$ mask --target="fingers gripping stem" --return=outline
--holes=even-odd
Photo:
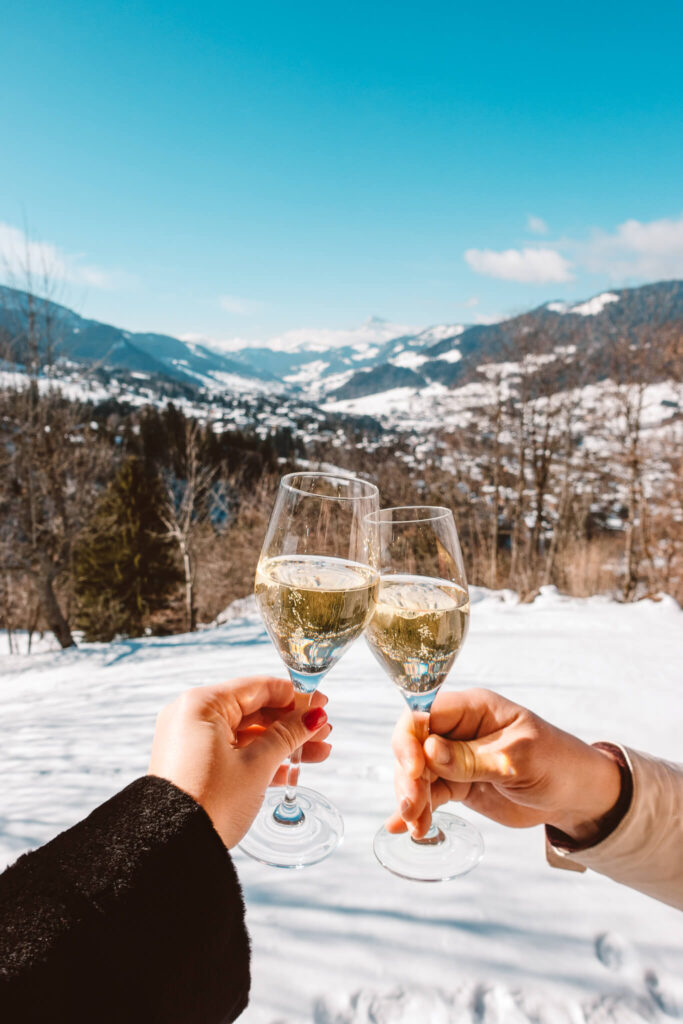
[[[442,832],[432,821],[432,803],[431,784],[434,776],[426,765],[420,777],[426,782],[427,796],[427,802],[421,817],[429,821],[429,826],[424,836],[419,839],[412,835],[412,841],[418,845],[438,845],[443,842],[445,837]],[[424,742],[429,734],[429,712],[419,711],[413,712],[415,734],[420,742]]]

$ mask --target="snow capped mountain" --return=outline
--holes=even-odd
[[[172,398],[180,391],[187,399],[209,402],[228,400],[246,409],[259,396],[271,396],[269,404],[324,408],[325,413],[381,414],[388,424],[404,417],[406,401],[430,418],[440,403],[452,404],[448,396],[478,384],[483,363],[514,361],[514,347],[521,335],[530,336],[545,354],[573,346],[579,357],[598,348],[605,339],[617,333],[636,336],[637,330],[646,324],[683,321],[683,282],[672,281],[603,293],[574,305],[555,299],[522,316],[487,325],[439,324],[420,329],[372,317],[354,329],[294,329],[263,342],[218,342],[192,337],[180,339],[164,335],[132,332],[84,318],[63,306],[41,300],[34,301],[35,327],[42,350],[49,348],[73,378],[78,371],[91,379],[95,374],[103,387],[132,378],[139,389],[143,382]],[[28,296],[23,292],[0,286],[0,340],[11,353],[10,362],[23,363],[28,349]],[[372,396],[386,396],[372,405]]]
[[[291,330],[270,338],[265,342],[246,341],[240,338],[206,341],[206,344],[218,351],[227,352],[240,352],[249,348],[266,348],[271,351],[292,354],[304,352],[326,352],[332,349],[347,348],[355,350],[360,354],[367,353],[370,348],[382,345],[386,342],[404,333],[414,333],[415,327],[396,324],[376,316],[371,316],[358,327],[346,329],[304,328]]]
[[[278,379],[287,390],[294,394],[306,393],[307,398],[317,400],[344,387],[357,374],[364,374],[376,367],[383,366],[382,378],[391,383],[392,375],[388,367],[393,366],[398,369],[414,369],[427,358],[423,353],[428,347],[444,339],[453,339],[465,329],[462,325],[440,325],[421,330],[389,322],[377,317],[371,317],[358,327],[346,330],[310,329],[291,331],[263,342],[246,343],[237,338],[227,342],[204,341],[205,348],[215,347],[215,351],[230,353],[232,358],[266,376]]]
[[[227,357],[196,342],[185,342],[170,336],[151,333],[137,333],[84,318],[60,304],[30,296],[22,291],[0,286],[0,338],[14,362],[25,363],[32,343],[36,343],[41,353],[51,352],[53,359],[73,361],[93,369],[147,373],[153,377],[180,382],[191,388],[206,387],[213,389],[225,387],[226,378],[253,382],[254,378],[260,381],[263,390],[270,390],[277,380],[261,369]]]

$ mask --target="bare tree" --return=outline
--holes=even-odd
[[[74,644],[66,609],[60,604],[57,589],[69,572],[72,543],[81,526],[104,469],[111,465],[111,451],[101,443],[97,429],[90,423],[87,408],[65,400],[51,376],[52,358],[59,341],[60,323],[58,309],[47,295],[53,295],[55,278],[49,266],[33,267],[29,239],[25,240],[25,253],[15,260],[25,290],[12,293],[8,336],[4,340],[6,358],[18,366],[15,382],[0,393],[0,504],[3,520],[0,570],[15,576],[30,576],[46,622],[63,648]]]
[[[467,428],[460,430],[457,435],[458,458],[454,463],[462,461],[464,456],[480,469],[483,482],[471,481],[468,488],[471,494],[478,494],[479,500],[475,500],[479,514],[474,516],[471,525],[472,533],[482,550],[483,562],[487,564],[487,584],[494,589],[499,585],[500,520],[504,506],[507,478],[505,432],[509,431],[510,407],[510,392],[504,364],[490,359],[479,367],[480,388],[477,392],[476,404],[468,410]]]
[[[68,577],[73,542],[84,522],[100,483],[109,471],[113,457],[112,449],[100,440],[98,430],[88,420],[88,410],[68,402],[53,387],[41,392],[34,383],[0,394],[0,410],[2,414],[0,445],[3,453],[3,472],[0,481],[0,505],[3,510],[3,570],[8,573],[28,575],[32,580],[45,620],[63,648],[74,644],[66,610],[60,603],[56,586]]]
[[[216,525],[206,522],[199,526],[193,539],[196,546],[197,601],[205,621],[212,621],[230,602],[253,594],[254,576],[279,480],[277,475],[267,472],[247,487],[238,475],[221,480],[225,495],[224,510],[227,514],[222,523]]]
[[[200,428],[196,421],[186,419],[185,426],[184,479],[178,479],[171,471],[165,475],[166,503],[161,515],[169,538],[177,544],[182,561],[185,592],[186,631],[195,631],[197,621],[197,610],[195,597],[196,575],[195,553],[193,543],[193,532],[207,518],[209,511],[207,502],[216,476],[216,470],[212,467],[202,466],[200,459]]]
[[[636,595],[641,561],[645,553],[644,522],[647,518],[644,484],[649,468],[650,449],[644,442],[649,390],[652,385],[663,380],[681,379],[681,325],[667,327],[643,328],[632,337],[621,333],[612,340],[608,354],[609,383],[606,394],[613,404],[612,414],[608,417],[607,426],[613,445],[615,465],[624,491],[626,513],[624,525],[624,561],[622,585],[623,600],[633,600]]]

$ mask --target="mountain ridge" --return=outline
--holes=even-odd
[[[31,295],[21,290],[0,285],[0,332],[16,363],[26,363],[31,342],[35,340],[40,354],[47,355],[48,346],[52,348],[54,357],[107,369],[145,372],[196,386],[198,378],[221,374],[230,374],[264,380],[274,380],[270,376],[197,343],[184,342],[172,336],[149,332],[133,332],[99,321],[82,317],[67,306]]]
[[[532,340],[540,352],[572,343],[580,354],[589,351],[617,332],[635,337],[644,326],[683,320],[683,281],[672,280],[626,289],[613,289],[572,305],[554,299],[518,316],[487,325],[441,324],[390,337],[392,326],[376,317],[350,332],[320,332],[320,337],[343,335],[349,342],[325,348],[314,340],[290,351],[278,346],[248,345],[227,354],[207,344],[152,332],[133,332],[81,316],[67,307],[0,284],[0,337],[10,361],[20,365],[27,361],[31,344],[36,343],[43,358],[51,347],[58,361],[80,364],[87,372],[124,373],[180,384],[190,390],[212,394],[248,392],[280,393],[309,402],[335,402],[383,393],[398,388],[422,389],[436,384],[451,389],[472,380],[482,362],[508,357],[522,333]]]
[[[636,331],[648,324],[654,326],[673,321],[683,321],[683,281],[670,281],[601,293],[588,300],[569,306],[554,300],[512,318],[487,325],[473,325],[463,328],[455,335],[438,341],[421,351],[424,358],[418,373],[423,385],[436,381],[450,388],[470,381],[482,361],[500,356],[509,358],[512,345],[524,333],[537,335],[538,349],[572,344],[585,353],[617,331],[635,337]],[[371,394],[372,382],[360,371],[327,396],[333,401]],[[376,373],[379,390],[388,390],[382,385],[389,375],[378,366]]]

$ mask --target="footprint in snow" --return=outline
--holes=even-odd
[[[625,992],[617,995],[601,997],[583,1007],[585,1024],[652,1024],[659,1019],[654,1010],[650,1001],[629,992]]]
[[[512,992],[503,986],[494,984],[477,986],[474,992],[471,1006],[472,1014],[471,1020],[477,1024],[529,1024],[530,1019],[520,1004],[520,994]]]
[[[638,954],[630,942],[616,933],[607,932],[597,936],[595,942],[596,957],[610,970],[621,975],[629,974],[634,982],[637,976],[636,988],[641,978],[647,995],[658,1011],[673,1019],[683,1019],[683,982],[662,974],[651,968],[646,969],[643,974]]]
[[[683,981],[660,976],[656,971],[650,969],[645,972],[643,980],[646,988],[658,1008],[667,1016],[674,1019],[683,1019]]]
[[[595,953],[598,959],[604,966],[615,973],[619,973],[632,965],[636,957],[635,951],[631,943],[615,932],[604,932],[595,937]]]
[[[371,990],[361,990],[353,994],[344,1007],[334,1007],[324,999],[317,1000],[314,1006],[313,1024],[418,1024],[450,1024],[452,1018],[448,1002],[439,992],[422,989],[405,989],[399,987],[391,991],[378,993]]]

